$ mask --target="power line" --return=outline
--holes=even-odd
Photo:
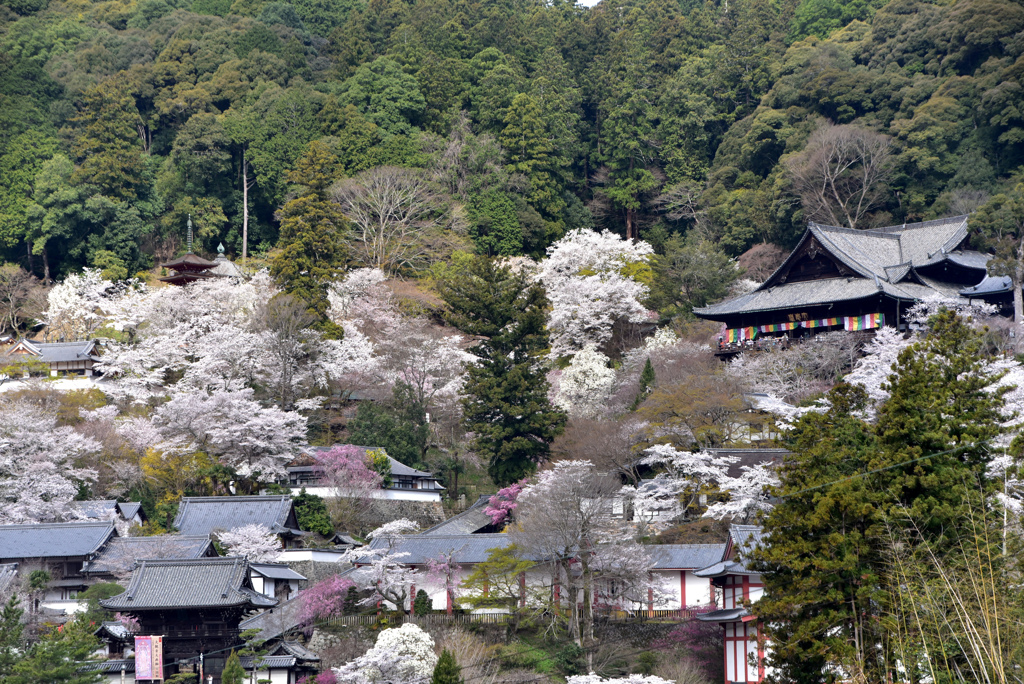
[[[898,463],[859,473],[843,478],[803,489],[792,493],[777,496],[776,498],[783,499],[788,498],[834,485],[846,482],[918,462],[939,456],[945,455],[972,448],[987,445],[987,441],[977,443],[968,445],[963,445],[947,450],[930,454]]]

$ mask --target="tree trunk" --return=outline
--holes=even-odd
[[[29,274],[33,273],[34,269],[32,253],[31,245],[30,241],[26,240],[27,262]]]
[[[1021,290],[1022,284],[1024,281],[1024,259],[1019,255],[1015,265],[1011,284],[1013,291],[1015,334],[1013,348],[1016,353],[1020,353],[1022,348],[1022,333],[1024,333],[1024,297]]]
[[[248,217],[249,219],[248,206],[248,193],[249,185],[247,169],[247,162],[244,149],[242,155],[243,196],[243,229],[242,260],[244,265],[247,255]]]
[[[43,263],[44,275],[44,284],[49,285],[51,281],[50,277],[50,273],[48,261],[48,257],[46,248],[44,243],[41,254]]]

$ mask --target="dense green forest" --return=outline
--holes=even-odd
[[[375,263],[408,273],[461,248],[494,254],[542,254],[547,245],[572,228],[587,226],[645,238],[669,257],[710,244],[735,257],[759,242],[793,243],[808,218],[793,172],[810,135],[826,121],[887,141],[890,150],[870,208],[855,220],[859,227],[916,220],[972,209],[1015,184],[1024,156],[1024,6],[1011,0],[890,0],[606,0],[591,10],[560,0],[0,0],[0,246],[4,257],[50,279],[88,264],[131,274],[183,250],[187,215],[195,220],[200,250],[210,254],[222,241],[230,254],[240,254],[247,192],[249,252],[260,255],[277,246],[290,216],[306,226],[335,220],[323,203],[329,183],[380,167],[406,167],[430,185],[427,211],[444,233],[407,258]],[[341,251],[336,258],[367,262],[367,257]]]

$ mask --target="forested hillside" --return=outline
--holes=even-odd
[[[409,274],[458,249],[508,255],[537,255],[568,230],[589,225],[647,239],[672,264],[712,244],[734,257],[760,242],[792,243],[809,216],[830,222],[807,194],[804,183],[814,147],[850,135],[880,169],[859,211],[835,219],[864,227],[971,210],[1013,183],[1024,152],[1024,7],[1010,0],[839,2],[835,0],[627,0],[584,8],[559,0],[549,4],[530,0],[293,0],[3,0],[0,10],[0,244],[6,257],[51,280],[87,264],[130,275],[182,250],[188,214],[196,224],[200,252],[211,253],[219,242],[240,256],[248,206],[247,251],[261,255],[279,244],[280,220],[330,221],[339,203],[348,220],[339,260]],[[398,246],[372,245],[357,213],[366,196],[393,186],[414,189]]]

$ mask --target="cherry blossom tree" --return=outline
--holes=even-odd
[[[106,317],[102,309],[107,306],[125,290],[134,287],[136,283],[116,285],[112,282],[102,278],[100,269],[85,268],[82,273],[72,273],[51,289],[47,295],[47,309],[43,317],[47,327],[46,336],[48,340],[60,340],[71,341],[89,339],[94,332],[105,324]]]
[[[404,539],[406,534],[418,530],[418,524],[408,519],[398,519],[381,526],[366,536],[373,541],[369,545],[347,551],[342,557],[342,562],[352,563],[356,568],[349,576],[358,588],[369,592],[369,596],[359,600],[358,605],[375,606],[382,602],[388,602],[398,610],[404,610],[409,597],[408,588],[419,580],[422,573],[405,565],[403,560],[411,554],[395,550]]]
[[[344,605],[350,588],[354,588],[356,584],[346,577],[336,574],[323,579],[310,587],[300,594],[301,606],[299,617],[300,624],[307,625],[319,620],[324,620],[344,613]]]
[[[242,478],[250,482],[271,482],[285,475],[285,466],[298,452],[306,437],[306,419],[297,413],[284,411],[275,407],[266,408],[253,399],[253,390],[245,389],[237,392],[186,392],[174,396],[154,412],[153,420],[167,438],[183,438],[188,440],[195,450],[202,450],[217,456],[221,463],[231,468]]]
[[[646,242],[624,240],[608,231],[601,233],[580,229],[570,232],[548,248],[548,258],[541,263],[539,276],[545,287],[551,304],[549,325],[552,335],[552,355],[559,356],[573,353],[591,344],[601,348],[611,339],[615,322],[622,320],[636,323],[651,319],[642,302],[650,294],[643,275],[651,273],[649,263],[654,251]]]
[[[280,537],[263,524],[251,524],[234,528],[219,535],[219,540],[232,556],[242,556],[252,563],[268,563],[275,562],[280,556],[281,550]]]
[[[609,367],[609,359],[592,344],[588,344],[574,355],[569,365],[561,374],[558,384],[558,391],[552,403],[563,409],[572,417],[593,418],[603,411],[606,400],[616,379],[615,371]]]
[[[350,684],[425,684],[430,680],[438,658],[434,650],[434,639],[414,623],[405,623],[399,627],[383,630],[378,637],[376,644],[362,656],[334,670],[336,682]]]
[[[865,389],[872,404],[872,410],[883,403],[889,396],[887,385],[889,377],[900,353],[915,341],[913,336],[907,337],[892,327],[882,327],[876,331],[874,338],[865,346],[862,357],[858,361],[854,369],[845,379],[846,383],[859,385]]]
[[[652,577],[653,562],[647,552],[628,537],[620,521],[613,518],[613,506],[621,501],[617,479],[598,472],[589,461],[557,461],[551,468],[538,474],[535,482],[525,487],[517,499],[516,526],[510,533],[514,543],[525,550],[529,555],[550,565],[554,571],[553,582],[560,582],[566,591],[569,608],[568,632],[585,649],[594,639],[594,598],[596,588],[604,576],[609,578],[608,587],[617,582],[629,587],[624,600],[630,596],[659,590]]]
[[[323,483],[332,490],[333,496],[326,499],[326,504],[336,529],[356,530],[363,529],[364,522],[375,508],[376,496],[383,484],[382,475],[370,468],[364,450],[352,445],[338,445],[327,451],[319,451],[314,455],[316,473]]]
[[[72,427],[58,426],[56,413],[27,402],[13,401],[5,398],[0,401],[0,524],[53,521],[61,519],[70,503],[78,493],[80,484],[94,482],[97,477],[97,471],[77,466],[81,459],[99,451],[100,446],[98,442],[77,432]]]
[[[512,519],[518,505],[517,500],[526,485],[526,479],[501,489],[489,498],[487,505],[484,509],[484,513],[490,517],[492,525],[504,524]]]
[[[461,578],[460,573],[463,567],[454,560],[459,549],[451,548],[440,552],[437,556],[427,559],[426,566],[426,578],[432,586],[438,587],[444,590],[449,613],[457,604],[459,592],[461,585]]]
[[[631,674],[625,677],[615,678],[604,678],[593,673],[586,675],[581,675],[571,676],[567,678],[567,684],[675,684],[674,682],[652,675]]]
[[[704,516],[718,519],[729,518],[738,523],[745,525],[761,513],[766,513],[773,508],[770,498],[770,490],[781,483],[772,463],[763,462],[752,466],[743,466],[738,477],[729,477],[720,482],[720,488],[729,493],[729,500],[710,505]]]
[[[627,486],[622,489],[622,494],[631,500],[635,515],[650,522],[655,515],[662,519],[685,515],[699,506],[701,496],[713,492],[729,479],[728,466],[736,462],[736,457],[718,456],[706,451],[695,452],[678,450],[673,445],[659,444],[646,450],[642,463],[662,469],[654,478],[637,487]]]

